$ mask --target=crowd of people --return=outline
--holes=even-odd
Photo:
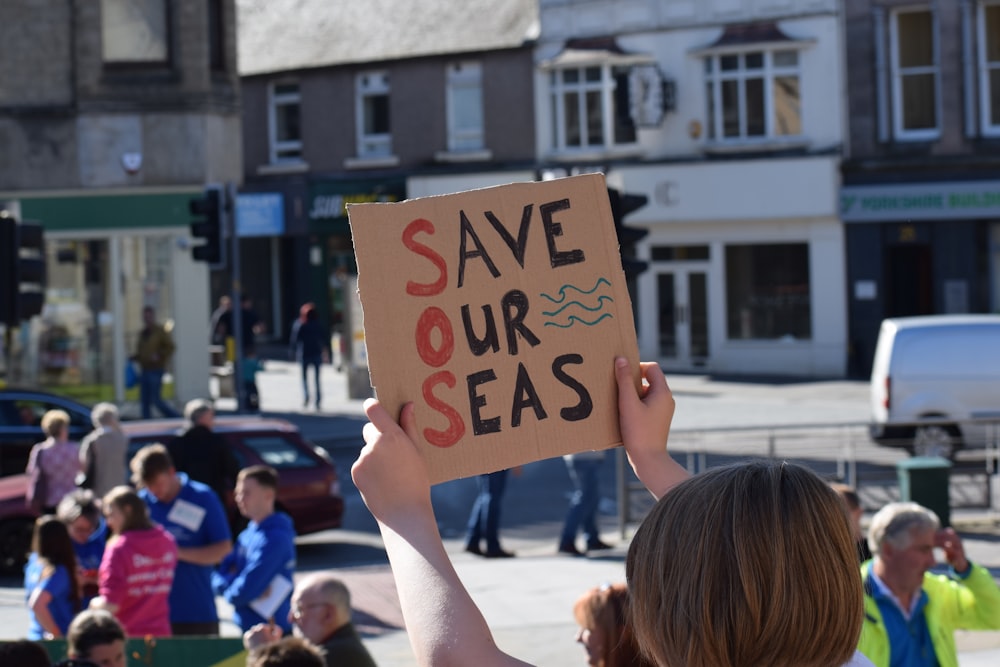
[[[29,625],[26,640],[0,646],[0,664],[50,664],[30,662],[31,642],[64,637],[68,642],[68,659],[79,665],[93,663],[105,667],[124,666],[124,641],[129,637],[219,636],[220,628],[216,596],[233,605],[233,621],[246,634],[254,665],[277,665],[289,655],[316,655],[322,664],[375,665],[351,623],[350,598],[343,584],[331,576],[314,577],[295,585],[296,557],[292,518],[275,508],[279,477],[276,469],[264,465],[240,466],[221,436],[213,430],[215,412],[210,401],[197,399],[184,406],[187,426],[166,444],[146,445],[126,463],[127,443],[113,405],[101,403],[92,410],[94,430],[80,445],[67,439],[68,415],[55,409],[41,418],[47,439],[33,447],[28,463],[29,490],[27,499],[41,514],[35,523],[24,583]],[[233,541],[225,501],[230,496],[247,525]]]
[[[667,445],[675,401],[657,364],[641,364],[643,386],[637,391],[627,360],[617,359],[620,431],[632,470],[657,501],[632,538],[625,563],[625,581],[588,589],[566,614],[575,618],[586,664],[598,666],[749,667],[757,665],[835,667],[957,666],[955,629],[1000,629],[1000,591],[988,570],[968,560],[960,536],[926,508],[907,502],[890,503],[873,516],[866,536],[861,528],[861,500],[852,488],[827,482],[805,467],[781,461],[751,461],[719,467],[692,477],[670,456]],[[30,641],[66,636],[69,658],[104,665],[122,665],[127,637],[218,636],[217,595],[231,604],[249,656],[247,665],[334,665],[373,667],[375,663],[352,622],[350,592],[336,576],[322,572],[296,580],[295,532],[290,518],[274,508],[279,474],[267,465],[240,468],[212,431],[214,412],[209,402],[193,401],[185,409],[189,427],[167,445],[144,446],[128,464],[132,485],[123,484],[125,466],[115,407],[103,403],[93,410],[94,431],[80,447],[67,439],[68,416],[55,410],[41,420],[47,438],[32,450],[28,467],[31,489],[28,500],[40,510],[25,571],[25,598],[31,621],[27,641],[0,646],[0,661],[30,654]],[[351,474],[378,526],[388,553],[410,642],[420,665],[524,665],[495,646],[489,627],[456,573],[438,533],[425,465],[414,443],[413,405],[405,405],[397,420],[369,398],[364,446]],[[607,548],[596,527],[598,473],[604,455],[576,454],[565,458],[575,488],[557,550],[570,556]],[[511,557],[498,542],[499,505],[508,470],[479,477],[481,491],[469,521],[465,550],[490,558]],[[233,541],[223,501],[230,492],[248,525]],[[942,551],[950,571],[933,574],[935,548]],[[102,469],[109,457],[120,461],[113,470]]]

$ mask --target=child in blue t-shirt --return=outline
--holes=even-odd
[[[24,587],[30,622],[27,638],[33,640],[63,637],[80,605],[80,595],[77,577],[77,565],[71,538],[64,523],[54,516],[48,515],[39,518],[36,522],[32,542],[32,552],[25,568]]]

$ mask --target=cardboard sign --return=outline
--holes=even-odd
[[[613,358],[624,354],[638,369],[638,356],[631,304],[624,277],[604,177],[594,174],[536,183],[522,183],[401,202],[351,205],[349,215],[356,253],[372,386],[390,414],[397,415],[405,402],[414,401],[420,446],[433,483],[506,468],[557,455],[620,445]]]

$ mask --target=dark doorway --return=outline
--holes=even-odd
[[[885,311],[886,317],[898,317],[933,314],[933,302],[931,248],[929,244],[887,245],[884,256],[886,296]]]

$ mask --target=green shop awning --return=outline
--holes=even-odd
[[[307,211],[309,233],[323,235],[337,234],[342,235],[349,235],[349,225],[346,208],[347,204],[375,202],[394,202],[406,199],[405,180],[401,178],[389,179],[335,180],[316,181],[310,184],[308,194],[309,201]]]
[[[132,194],[52,197],[40,198],[30,197],[20,199],[22,215],[25,219],[39,220],[47,231],[82,231],[150,228],[187,227],[190,222],[188,203],[191,198],[202,195],[201,190],[193,190],[189,193]]]

